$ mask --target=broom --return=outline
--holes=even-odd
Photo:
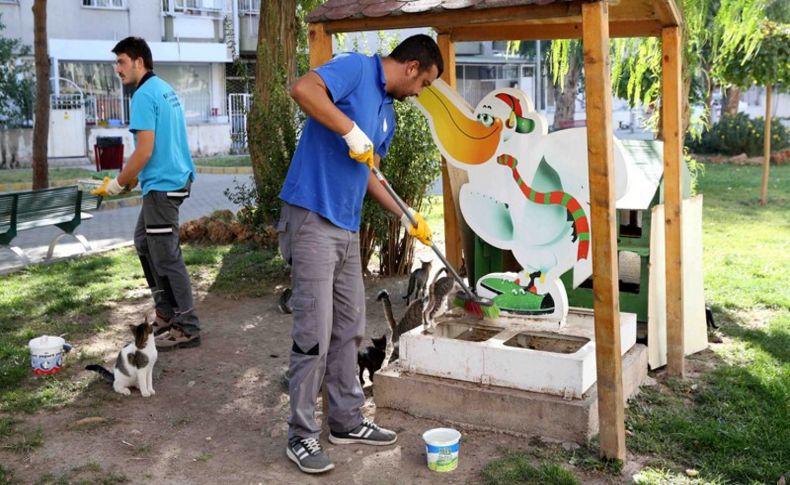
[[[449,262],[441,251],[440,251],[432,240],[430,246],[445,266],[449,272],[463,289],[454,296],[453,304],[463,308],[466,313],[481,318],[487,318],[494,319],[499,316],[499,309],[491,299],[476,296]],[[402,199],[398,196],[394,190],[377,167],[373,166],[371,168],[373,174],[383,186],[399,207],[407,216],[411,224],[417,228],[417,222]]]

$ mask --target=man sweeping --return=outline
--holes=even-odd
[[[386,155],[395,130],[393,100],[417,95],[442,73],[443,61],[435,40],[425,35],[416,35],[405,40],[386,57],[343,54],[298,79],[291,89],[291,96],[309,117],[306,123],[280,195],[284,205],[278,228],[282,255],[292,266],[292,298],[293,325],[289,372],[289,389],[291,410],[286,455],[305,473],[322,473],[335,467],[318,442],[320,428],[314,417],[317,397],[322,383],[327,387],[328,403],[329,442],[339,445],[349,444],[390,445],[398,439],[396,433],[380,427],[360,414],[364,396],[356,371],[358,343],[365,334],[365,301],[359,243],[359,230],[363,199],[366,193],[401,220],[411,235],[429,245],[431,233],[422,216],[412,211],[417,223],[416,228],[369,170]]]

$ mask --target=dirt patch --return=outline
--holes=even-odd
[[[155,371],[155,396],[144,400],[135,389],[130,397],[118,395],[70,356],[64,376],[79,382],[94,380],[74,401],[60,409],[18,416],[17,431],[42,429],[43,445],[24,455],[0,449],[0,461],[23,483],[31,483],[45,476],[80,476],[99,467],[110,476],[125,477],[133,483],[356,483],[436,483],[438,476],[426,468],[421,433],[442,423],[414,418],[394,411],[376,412],[371,386],[365,388],[368,398],[364,411],[376,421],[399,432],[398,444],[380,449],[360,445],[334,446],[321,437],[337,468],[319,479],[302,474],[284,455],[289,397],[283,382],[290,346],[291,317],[277,312],[275,294],[256,299],[234,299],[203,293],[198,299],[198,309],[204,326],[202,347],[160,354]],[[522,447],[524,439],[495,433],[462,429],[463,437],[459,470],[441,477],[442,483],[477,483],[483,466],[506,450]],[[87,340],[75,342],[75,350],[103,356],[104,363],[110,365],[124,341],[128,341],[127,324],[141,321],[143,313],[151,307],[146,298],[125,302],[112,311],[114,328]],[[385,286],[396,296],[405,293],[403,278],[367,282],[368,337],[382,335],[386,324],[382,310],[374,297]],[[398,298],[394,298],[396,317],[406,310]]]

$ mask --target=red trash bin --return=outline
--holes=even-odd
[[[97,137],[94,147],[95,158],[97,171],[112,169],[116,169],[120,171],[122,169],[123,161],[124,147],[122,137]]]

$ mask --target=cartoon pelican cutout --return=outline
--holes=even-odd
[[[523,91],[513,88],[496,89],[484,97],[473,111],[460,95],[440,79],[425,89],[415,102],[428,119],[438,148],[450,164],[468,173],[469,182],[461,187],[459,197],[461,211],[469,227],[487,243],[504,250],[510,250],[523,269],[517,273],[494,273],[482,276],[476,283],[478,294],[494,299],[502,311],[564,321],[568,307],[565,289],[559,278],[567,271],[573,269],[573,286],[577,287],[591,275],[590,214],[586,128],[567,129],[549,134],[546,119],[533,110],[532,102]],[[627,191],[627,180],[622,148],[615,139],[616,197],[620,198]]]

